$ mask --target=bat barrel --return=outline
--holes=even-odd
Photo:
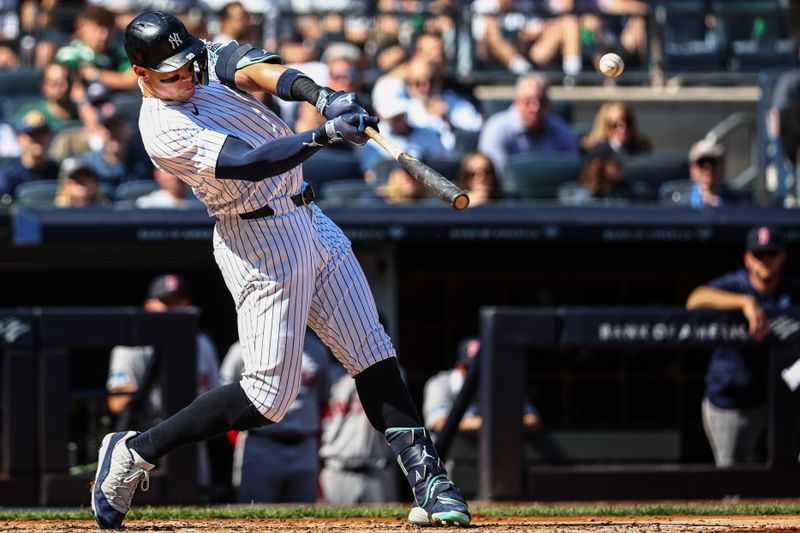
[[[405,153],[402,153],[397,159],[401,166],[407,171],[428,190],[437,197],[445,202],[456,210],[462,210],[467,208],[469,204],[469,198],[463,190],[446,178],[431,168]]]

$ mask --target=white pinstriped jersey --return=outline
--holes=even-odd
[[[139,122],[139,127],[146,150],[155,165],[180,178],[192,187],[195,194],[207,207],[210,215],[245,213],[275,203],[274,198],[290,196],[301,190],[303,181],[301,165],[281,174],[256,182],[217,178],[215,169],[220,150],[227,136],[232,135],[255,147],[270,141],[293,133],[283,121],[251,95],[235,91],[220,83],[214,71],[215,54],[209,52],[209,68],[210,80],[207,86],[197,85],[193,96],[188,102],[166,101],[150,97],[143,98]]]

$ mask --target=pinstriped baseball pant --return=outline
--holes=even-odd
[[[316,205],[312,204],[260,219],[242,220],[236,215],[218,216],[214,232],[214,256],[237,308],[238,328],[244,363],[241,385],[250,400],[268,420],[280,421],[299,391],[304,332],[307,323],[331,350],[351,376],[378,362],[395,356],[395,350],[378,317],[374,299],[363,272],[344,233]]]

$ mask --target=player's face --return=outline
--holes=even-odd
[[[783,267],[786,257],[786,253],[784,249],[776,252],[767,252],[755,253],[749,251],[745,252],[745,265],[752,275],[763,282],[768,283],[776,279]]]
[[[170,100],[182,102],[189,101],[193,95],[195,87],[194,65],[191,61],[182,67],[174,71],[165,73],[161,73],[150,71],[146,71],[146,80],[155,97],[164,100]]]

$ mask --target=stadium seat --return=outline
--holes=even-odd
[[[132,181],[124,182],[119,185],[114,193],[113,198],[117,201],[134,201],[138,198],[159,189],[159,184],[154,180],[134,180]]]
[[[126,120],[135,124],[138,120],[142,101],[140,94],[126,93],[117,93],[111,98],[118,111]]]
[[[579,177],[583,164],[581,157],[569,155],[546,155],[532,156],[531,155],[510,158],[503,171],[502,184],[504,190],[509,196],[519,199],[538,199],[549,200],[558,198],[558,190],[563,184],[576,181]]]
[[[626,178],[631,184],[638,197],[645,200],[657,200],[659,187],[667,181],[686,180],[689,176],[688,163],[686,155],[663,152],[653,152],[632,157],[627,160],[624,172]]]
[[[26,207],[53,207],[58,187],[58,180],[44,180],[42,181],[35,181],[21,184],[16,189],[14,193],[16,204]]]
[[[478,149],[479,138],[480,136],[480,131],[464,131],[460,130],[455,132],[455,144],[454,149],[459,155],[463,156]]]
[[[350,179],[346,180],[341,180],[325,183],[321,186],[320,195],[321,199],[326,207],[333,206],[341,206],[358,202],[363,195],[371,190],[371,187],[361,179]]]
[[[42,97],[37,93],[33,94],[17,94],[5,96],[2,100],[2,109],[0,112],[5,119],[12,122],[21,118],[20,110],[27,105],[42,100]]]
[[[0,70],[0,88],[2,88],[2,92],[5,96],[23,94],[40,94],[40,86],[43,75],[41,71],[34,69],[18,69],[20,70],[8,71]]]
[[[717,28],[707,29],[704,22],[705,1],[699,0],[683,0],[669,2],[659,5],[656,11],[656,20],[661,20],[664,41],[663,66],[664,71],[670,73],[688,71],[704,72],[724,70],[726,57],[722,36]]]
[[[311,184],[317,191],[321,191],[322,186],[326,183],[332,181],[361,179],[362,175],[357,157],[351,150],[335,150],[325,149],[315,154],[303,163],[303,173],[305,181]]]
[[[728,62],[729,70],[736,72],[757,72],[771,68],[790,68],[798,66],[797,49],[789,37],[789,21],[777,1],[748,0],[747,2],[733,0],[717,5],[716,13],[723,31],[730,55]]]
[[[441,174],[444,177],[452,181],[456,181],[461,162],[460,160],[439,158],[422,158],[422,162]]]
[[[689,199],[694,183],[690,180],[677,180],[665,182],[661,184],[658,190],[658,197],[659,203],[667,205],[688,205]]]

